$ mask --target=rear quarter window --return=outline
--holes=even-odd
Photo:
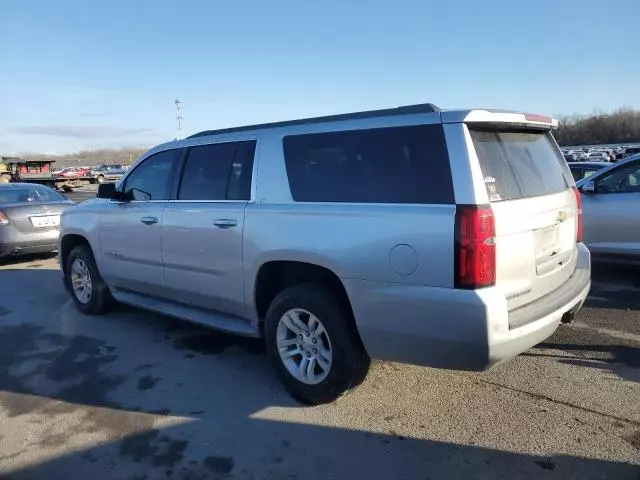
[[[311,202],[388,203],[447,204],[455,203],[447,149],[442,126],[438,124],[321,133],[286,136],[283,140],[283,144],[287,173],[292,196],[295,201]]]
[[[505,131],[489,128],[469,128],[470,132],[483,175],[489,200],[493,202],[547,195],[561,192],[567,189],[572,182],[572,178],[565,161],[558,150],[549,133],[536,131]]]

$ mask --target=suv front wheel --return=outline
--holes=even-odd
[[[76,305],[83,313],[91,315],[98,315],[106,313],[113,302],[113,298],[99,273],[91,248],[87,245],[81,245],[74,248],[68,256],[65,273],[66,277],[66,281],[73,300]]]
[[[370,360],[360,340],[350,311],[336,295],[320,286],[312,284],[305,284],[288,288],[278,294],[272,302],[265,318],[265,338],[267,352],[281,380],[293,396],[307,403],[316,404],[331,402],[362,382],[368,371]]]

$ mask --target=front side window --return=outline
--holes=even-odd
[[[616,168],[604,175],[597,182],[597,193],[640,193],[640,162],[633,162],[633,163]]]
[[[448,156],[442,126],[438,124],[321,133],[288,136],[284,138],[283,143],[287,173],[292,196],[295,201],[314,202],[395,203],[444,204],[454,203],[453,188]]]
[[[179,158],[181,149],[161,152],[153,155],[144,160],[126,179],[124,184],[123,191],[133,200],[139,201],[162,200],[167,200],[169,197],[169,190],[171,170],[174,164]]]

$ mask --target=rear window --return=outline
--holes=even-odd
[[[14,203],[51,202],[64,201],[68,199],[52,189],[42,186],[35,185],[33,186],[16,188],[16,187],[0,188],[0,203]]]
[[[517,131],[502,131],[487,129],[469,129],[479,161],[490,202],[494,202],[552,194],[562,192],[569,187],[568,179],[571,175],[564,160],[559,154],[550,134],[545,132]]]
[[[454,200],[450,168],[442,126],[438,124],[323,133],[288,136],[284,138],[283,143],[288,179],[294,201],[316,202],[451,204]]]

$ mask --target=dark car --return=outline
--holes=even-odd
[[[43,185],[24,183],[0,184],[0,257],[8,255],[18,256],[22,254],[51,252],[56,250],[59,233],[60,218],[62,211],[75,204],[57,191]]]
[[[623,158],[627,158],[633,155],[635,155],[640,154],[640,147],[628,147],[625,152]]]
[[[573,162],[568,164],[574,179],[576,182],[585,178],[604,168],[609,166],[611,163],[601,162]]]

